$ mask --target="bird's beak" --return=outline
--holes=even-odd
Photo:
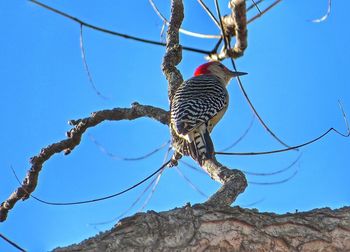
[[[234,77],[245,75],[249,73],[243,72],[231,71],[230,69],[230,74],[231,72],[233,78]]]

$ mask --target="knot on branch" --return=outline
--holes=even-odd
[[[237,38],[234,47],[232,48],[229,46],[229,48],[223,48],[220,53],[215,53],[217,52],[211,54],[207,57],[209,60],[213,60],[220,61],[226,58],[233,58],[235,59],[243,56],[244,52],[247,47],[247,33],[248,35],[247,29],[246,8],[246,4],[244,0],[231,0],[229,4],[229,8],[231,8],[231,14],[223,16],[221,21],[223,26],[223,31],[222,31],[224,38],[227,42],[227,44],[230,45],[231,39],[233,37]]]

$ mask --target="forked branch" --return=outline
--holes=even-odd
[[[182,0],[173,0],[172,3],[170,23],[167,34],[167,44],[166,46],[167,50],[163,60],[163,64],[162,69],[168,81],[168,92],[170,103],[176,90],[183,81],[182,75],[176,67],[180,63],[182,54],[181,47],[179,44],[179,30],[184,17]],[[218,207],[231,205],[238,195],[244,191],[247,186],[247,182],[243,173],[238,170],[232,170],[219,163],[215,158],[206,160],[202,164],[202,168],[205,169],[211,178],[223,185],[206,203],[207,204]],[[173,146],[174,147],[181,145],[181,141],[172,128],[170,127],[171,131]]]
[[[69,121],[70,125],[74,126],[67,134],[67,139],[61,141],[50,145],[42,149],[39,154],[31,158],[31,167],[28,171],[22,183],[0,206],[0,221],[2,222],[6,220],[9,210],[12,209],[19,200],[26,200],[35,189],[37,185],[40,171],[41,171],[43,164],[55,154],[62,152],[69,154],[80,142],[83,135],[88,128],[93,127],[105,121],[133,120],[142,117],[148,117],[156,120],[168,126],[169,120],[169,112],[153,106],[141,105],[137,103],[133,103],[131,108],[114,108],[116,109],[98,111],[91,114],[92,116],[81,119]]]

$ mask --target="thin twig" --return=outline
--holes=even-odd
[[[311,20],[311,22],[318,23],[320,23],[326,20],[329,16],[331,12],[331,2],[333,1],[329,0],[328,0],[328,4],[327,11],[325,15],[318,19]]]
[[[246,91],[245,90],[241,80],[239,76],[237,76],[236,79],[241,91],[253,112],[256,116],[260,122],[261,124],[270,135],[281,144],[286,147],[289,148],[290,146],[288,145],[277,136],[267,125],[261,117],[257,111],[255,107],[252,103]],[[233,67],[236,72],[237,70],[237,69],[234,61],[231,57],[231,62]],[[298,149],[296,148],[291,148],[296,150]]]
[[[250,172],[245,170],[241,170],[246,174],[256,176],[270,176],[282,173],[288,170],[294,166],[300,159],[302,155],[301,152],[296,159],[290,164],[286,167],[282,169],[272,172],[263,172],[265,173],[257,172]]]
[[[251,181],[247,182],[250,184],[259,185],[273,185],[285,183],[289,181],[290,180],[295,177],[298,172],[299,171],[295,171],[293,174],[285,179],[271,182],[259,182]]]
[[[234,147],[245,138],[245,137],[249,132],[252,127],[255,120],[255,115],[253,114],[252,118],[249,125],[248,126],[241,136],[233,142],[233,143],[226,147],[219,151],[224,152]]]
[[[143,211],[145,207],[146,207],[153,196],[155,192],[156,188],[158,185],[161,177],[164,170],[164,169],[160,171],[157,176],[156,179],[155,183],[154,183],[151,191],[144,202],[140,209],[137,211],[139,212]]]
[[[294,166],[300,159],[302,154],[300,154],[293,162],[286,167],[282,169],[272,172],[265,173],[253,172],[248,171],[243,169],[240,169],[242,172],[248,175],[261,176],[270,176],[282,173],[288,170]],[[188,167],[194,170],[203,174],[206,174],[203,170],[186,162],[182,160],[180,162],[184,164]]]
[[[92,203],[109,199],[114,198],[123,194],[135,188],[145,182],[151,178],[159,172],[166,168],[167,166],[171,161],[172,160],[170,160],[165,163],[158,169],[154,172],[145,178],[133,185],[129,187],[128,188],[116,193],[101,197],[87,200],[68,202],[54,202],[43,200],[42,199],[37,197],[30,193],[30,197],[34,198],[35,200],[48,205],[62,206],[71,205],[78,205]],[[17,180],[21,185],[23,188],[23,185],[19,180],[14,170],[12,169],[13,172]]]
[[[160,170],[157,175],[147,186],[134,202],[130,205],[128,209],[127,209],[122,213],[118,216],[112,219],[112,220],[96,223],[94,223],[88,224],[95,227],[95,229],[97,225],[105,225],[119,220],[125,216],[140,200],[145,193],[149,190],[152,185],[153,185],[152,191],[151,192],[148,196],[145,202],[147,202],[148,202],[154,193],[154,191],[158,183],[159,183],[160,177],[165,169]],[[168,149],[164,158],[163,163],[165,163],[168,158],[168,156],[170,149]],[[138,212],[142,211],[146,204],[147,203],[144,203],[140,210],[138,210]]]
[[[185,165],[193,170],[194,170],[203,174],[207,174],[207,173],[204,169],[200,167],[200,168],[196,166],[192,165],[188,163],[183,160],[180,160],[181,163],[185,164]]]
[[[295,165],[299,159],[299,156],[294,162],[287,167],[281,170],[269,173],[256,173],[248,172],[244,170],[241,169],[242,172],[246,174],[249,174],[259,176],[264,176],[275,175],[283,172],[289,169]],[[257,182],[248,180],[248,184],[265,185],[269,185],[280,184],[288,181],[294,177],[296,175],[297,171],[295,171],[292,175],[285,179],[271,182]],[[181,161],[183,163],[187,166],[199,172],[201,172],[201,170],[185,162]],[[191,183],[190,179],[189,182]]]
[[[225,30],[223,24],[221,15],[220,10],[218,3],[218,0],[214,0],[215,6],[219,20],[220,21],[219,25],[220,25],[219,27],[221,31],[221,35],[222,33],[225,49],[228,49],[229,47],[230,40],[229,39],[226,35],[225,37]]]
[[[254,0],[250,0],[254,3],[253,4],[261,15],[261,11],[259,7],[258,6],[258,2],[257,4]]]
[[[221,38],[221,36],[219,35],[215,35],[205,34],[194,32],[189,31],[182,28],[180,28],[179,31],[180,32],[184,34],[189,36],[201,38],[208,39],[214,39]],[[155,4],[153,0],[149,0],[149,2],[154,10],[158,16],[165,24],[169,26],[169,22],[168,21],[164,16],[159,10]]]
[[[20,251],[25,252],[26,252],[26,250],[19,246],[19,245],[12,241],[8,238],[4,236],[4,235],[0,233],[0,237],[8,243]]]
[[[207,6],[202,0],[198,0],[199,3],[209,16],[219,29],[221,30],[221,26],[219,22],[211,11]]]
[[[139,210],[138,212],[140,212],[144,210],[144,209],[147,205],[153,196],[156,188],[158,185],[163,172],[166,169],[164,169],[159,172],[157,177],[156,178],[155,182],[151,191],[144,202],[142,206]],[[163,164],[167,159],[168,161],[168,157],[171,150],[171,147],[169,147],[164,157]]]
[[[77,18],[58,10],[44,4],[38,1],[34,0],[28,0],[46,9],[56,13],[65,17],[86,27],[105,33],[116,36],[121,37],[132,40],[145,43],[161,46],[166,46],[166,43],[159,42],[151,40],[141,38],[113,31],[100,27],[90,24]],[[209,55],[211,53],[209,52],[204,50],[183,46],[183,50]]]
[[[248,24],[252,22],[263,15],[278,4],[279,3],[283,0],[277,0],[274,2],[261,12],[253,17],[247,21],[247,25]]]
[[[82,59],[84,67],[84,68],[86,71],[89,81],[91,85],[91,86],[96,94],[105,100],[109,98],[105,96],[96,88],[96,87],[87,63],[85,49],[84,45],[83,32],[83,26],[84,25],[80,24],[80,46]]]
[[[165,41],[165,32],[166,24],[167,23],[163,22],[160,32],[160,37],[161,41]]]
[[[282,149],[268,151],[252,152],[229,152],[231,153],[225,152],[215,152],[215,154],[220,155],[240,155],[244,156],[259,155],[263,155],[277,153],[285,152],[303,147],[311,144],[321,139],[331,132],[334,132],[338,134],[343,137],[349,137],[350,135],[350,131],[348,128],[348,132],[345,134],[340,132],[332,127],[319,136],[311,140],[301,144]]]
[[[266,200],[264,199],[266,198],[262,198],[258,200],[251,203],[241,205],[242,207],[247,208],[251,207],[260,203]]]
[[[139,195],[136,199],[126,210],[116,217],[110,220],[101,222],[93,223],[89,223],[90,226],[104,225],[109,224],[116,221],[120,220],[122,218],[133,209],[135,205],[139,202],[142,197],[151,187],[157,179],[159,175],[163,170],[162,170],[158,172],[158,176],[154,178],[153,179],[147,186]]]
[[[101,144],[90,134],[88,134],[89,137],[92,142],[98,147],[101,152],[105,154],[111,158],[115,160],[128,161],[137,161],[145,159],[151,156],[161,150],[170,143],[170,140],[169,140],[161,145],[150,152],[141,156],[137,157],[122,157],[110,152]]]
[[[259,0],[257,1],[253,1],[253,5],[252,3],[246,10],[247,12],[251,10],[256,7],[256,6],[264,1],[265,0]]]
[[[179,167],[174,167],[175,169],[182,178],[189,184],[192,189],[193,189],[205,198],[208,198],[208,196],[195,185],[192,182],[188,177],[184,175],[184,174],[180,169]]]
[[[219,5],[217,0],[214,0],[216,9],[217,9],[217,13],[220,19],[220,23],[223,32],[225,45],[225,49],[229,52],[236,51],[238,55],[242,55],[244,50],[247,46],[246,41],[247,36],[246,23],[246,19],[245,14],[243,15],[238,11],[245,11],[245,1],[238,1],[240,2],[232,7],[232,22],[233,20],[236,36],[236,41],[235,48],[232,50],[229,39],[227,35],[224,31],[223,23],[221,17]],[[239,76],[236,77],[239,86],[244,96],[250,107],[261,123],[266,130],[279,142],[286,147],[290,147],[286,144],[279,138],[274,134],[262,119],[253,105],[246,92]],[[238,71],[234,61],[232,57],[230,57],[232,65],[235,71]],[[236,10],[237,7],[240,10]]]

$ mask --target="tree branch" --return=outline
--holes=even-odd
[[[211,60],[222,60],[226,58],[238,58],[243,56],[244,52],[247,47],[247,25],[254,21],[269,11],[279,3],[283,0],[276,0],[270,5],[262,11],[247,21],[246,12],[255,6],[255,4],[247,8],[245,0],[232,0],[229,2],[229,6],[231,9],[231,13],[228,15],[226,15],[221,19],[224,27],[223,35],[230,41],[232,37],[236,37],[236,41],[233,48],[223,48],[222,52],[217,53],[215,49],[207,58]],[[257,4],[263,1],[257,1],[256,4]]]
[[[254,21],[258,18],[265,14],[266,13],[274,7],[283,0],[277,0],[275,1],[265,9],[261,12],[255,16],[248,20],[247,24],[248,22],[248,24]]]
[[[222,37],[219,35],[204,34],[190,31],[180,28],[179,31],[180,32],[186,35],[200,38],[211,39],[218,39]],[[165,17],[159,10],[153,0],[149,0],[149,2],[157,15],[167,26],[169,26],[169,22]]]
[[[176,90],[181,84],[183,82],[183,78],[180,72],[176,67],[182,60],[182,48],[179,42],[179,30],[181,26],[184,16],[184,9],[183,5],[182,0],[172,0],[171,12],[171,16],[169,26],[167,33],[166,50],[163,60],[162,66],[162,70],[165,76],[168,81],[168,95],[170,102]]]
[[[92,113],[90,117],[69,121],[69,125],[76,126],[66,133],[68,138],[59,142],[50,145],[42,149],[39,154],[31,158],[31,167],[28,171],[23,181],[21,186],[16,189],[0,206],[0,223],[6,220],[9,210],[12,209],[19,200],[26,200],[35,189],[38,182],[38,177],[44,163],[54,155],[63,151],[65,154],[69,154],[76,146],[78,146],[84,133],[88,128],[93,127],[105,121],[133,120],[142,117],[148,117],[156,120],[168,126],[169,122],[169,112],[153,106],[141,105],[135,102],[133,103],[131,108],[117,108],[109,110],[103,110]]]
[[[223,30],[222,32],[225,38],[227,38],[229,44],[232,37],[236,37],[235,47],[231,48],[225,48],[219,53],[210,54],[209,58],[213,60],[222,60],[229,57],[232,58],[237,58],[243,56],[244,51],[247,47],[247,30],[246,9],[246,5],[245,0],[232,0],[229,2],[229,6],[231,9],[231,14],[226,16],[222,17]]]
[[[110,30],[100,27],[94,25],[72,16],[59,10],[53,8],[38,1],[34,0],[29,0],[29,1],[42,7],[53,12],[71,20],[81,25],[92,29],[101,32],[115,36],[121,37],[132,40],[145,43],[161,46],[165,46],[165,43],[151,40],[142,38]],[[211,53],[208,51],[190,47],[184,46],[183,45],[183,50],[194,52],[207,55]]]
[[[210,205],[215,207],[230,206],[235,200],[239,194],[243,192],[247,186],[247,181],[245,176],[243,172],[239,170],[235,169],[230,169],[224,166],[220,163],[215,158],[206,160],[205,160],[202,166],[214,180],[222,184],[222,187],[205,202],[206,205]]]
[[[238,251],[242,252],[265,251],[350,251],[350,208],[346,207],[334,210],[327,208],[317,209],[306,212],[301,212],[281,214],[269,213],[260,213],[256,210],[245,209],[238,207],[219,209],[211,208],[201,204],[192,206],[188,204],[184,207],[158,213],[151,211],[144,213],[140,213],[122,220],[110,230],[99,234],[76,245],[72,245],[64,248],[56,248],[54,252],[105,251],[107,247],[109,251]]]
[[[168,92],[170,103],[176,90],[181,84],[183,81],[182,75],[176,67],[181,61],[181,47],[179,44],[179,30],[184,16],[183,11],[183,5],[181,0],[173,0],[172,3],[170,25],[167,34],[167,49],[163,61],[162,69],[168,81]],[[238,170],[232,170],[220,164],[214,157],[213,159],[205,160],[201,165],[213,179],[224,185],[205,203],[209,205],[222,206],[231,205],[238,195],[244,191],[247,185],[246,179],[243,173]],[[172,139],[172,145],[175,150],[183,149],[183,140],[179,137],[177,135],[171,127],[170,128]],[[182,154],[178,154],[176,150],[173,159],[176,166],[176,160],[180,159]]]

